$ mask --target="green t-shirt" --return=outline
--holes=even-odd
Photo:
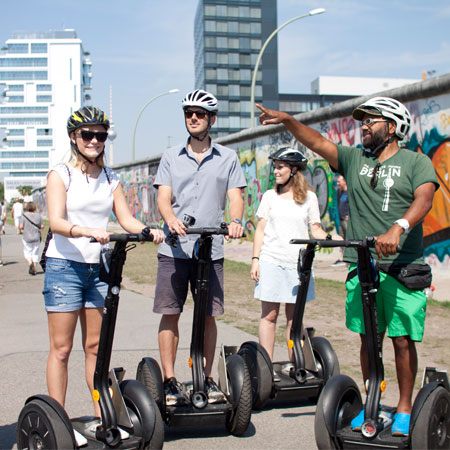
[[[372,188],[370,184],[374,168],[379,162],[377,157],[359,148],[338,145],[338,172],[342,174],[347,182],[349,202],[349,218],[346,239],[363,239],[367,236],[376,236],[384,233],[393,225],[396,220],[400,219],[413,203],[415,189],[424,183],[431,182],[436,183],[436,189],[439,187],[433,165],[426,155],[403,148],[381,164],[378,173],[378,181],[376,187]],[[423,231],[422,222],[401,235],[400,242],[401,249],[398,254],[383,258],[382,263],[396,262],[401,263],[423,263]],[[356,250],[352,248],[345,248],[344,259],[349,262],[356,262],[357,256]],[[371,254],[377,259],[374,249]]]

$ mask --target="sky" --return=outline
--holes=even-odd
[[[76,30],[85,50],[90,52],[93,65],[93,86],[91,103],[110,113],[109,91],[112,85],[113,116],[117,137],[114,143],[114,164],[131,162],[133,132],[138,114],[148,100],[171,89],[180,89],[179,93],[164,96],[152,102],[142,115],[137,125],[135,153],[137,159],[155,156],[162,153],[168,146],[184,142],[187,136],[181,111],[181,101],[185,93],[194,89],[194,22],[197,0],[149,0],[117,1],[80,0],[76,2],[65,0],[0,0],[0,40],[1,46],[16,31],[44,31],[68,28]],[[293,22],[278,33],[278,47],[279,93],[310,93],[310,83],[320,75],[407,78],[421,79],[423,71],[435,71],[435,76],[450,73],[450,36],[447,31],[450,15],[450,1],[444,0],[278,0],[278,25],[318,7],[326,8],[326,13]]]

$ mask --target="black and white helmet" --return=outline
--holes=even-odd
[[[283,161],[287,163],[292,166],[297,167],[302,171],[306,169],[308,160],[305,157],[299,150],[294,149],[290,147],[283,147],[275,152],[268,157],[275,161]]]
[[[212,113],[216,113],[218,110],[218,102],[215,96],[201,89],[197,89],[187,94],[182,101],[182,106],[183,110],[191,106],[195,106],[200,107]]]
[[[396,135],[402,140],[407,134],[410,128],[411,122],[411,116],[407,108],[401,103],[394,99],[386,97],[373,97],[353,110],[353,118],[360,121],[363,120],[365,114],[378,115],[393,120],[396,124]]]

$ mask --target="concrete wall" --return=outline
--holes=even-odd
[[[422,152],[431,158],[441,186],[435,197],[432,210],[424,221],[424,242],[427,261],[435,268],[450,269],[450,191],[449,187],[450,159],[450,74],[381,93],[381,95],[391,96],[405,103],[413,117],[412,129],[404,143],[410,150]],[[282,146],[300,146],[293,136],[282,125],[274,126],[259,127],[220,138],[216,140],[237,150],[248,184],[246,193],[244,217],[246,229],[251,237],[256,225],[255,214],[263,193],[273,185],[268,155]],[[146,223],[154,223],[159,221],[156,203],[156,194],[152,186],[158,163],[159,157],[115,167],[120,174],[124,190],[134,215]],[[370,96],[350,100],[314,111],[297,115],[297,119],[316,129],[333,142],[354,146],[361,146],[359,124],[351,116],[352,110]],[[326,162],[307,149],[303,148],[309,159],[309,167],[306,175],[318,195],[323,227],[331,229],[339,227],[335,179]],[[42,194],[38,202],[41,211],[45,209]]]

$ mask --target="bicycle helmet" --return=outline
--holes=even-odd
[[[182,106],[183,110],[190,106],[195,106],[200,107],[210,112],[215,114],[218,110],[218,104],[217,100],[215,96],[201,89],[197,89],[187,94],[182,101]]]
[[[306,169],[307,165],[307,160],[301,152],[297,150],[290,147],[283,147],[275,152],[269,156],[269,159],[281,161],[285,162],[292,166],[297,167],[302,171]]]
[[[96,107],[86,106],[72,113],[67,122],[67,131],[69,135],[74,131],[80,127],[86,125],[100,125],[104,126],[107,131],[110,127],[110,123],[107,117],[103,111]]]
[[[354,119],[359,121],[363,120],[365,114],[369,114],[381,116],[393,120],[396,124],[396,129],[395,133],[401,141],[406,136],[410,128],[411,122],[411,115],[405,106],[401,103],[394,99],[386,97],[375,97],[355,108],[352,114]]]

